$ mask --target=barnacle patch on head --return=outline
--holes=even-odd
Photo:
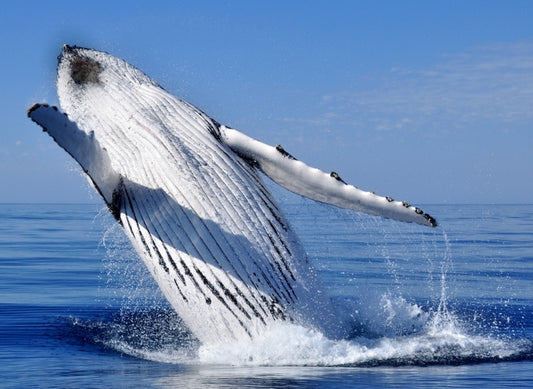
[[[100,82],[99,78],[102,68],[101,64],[97,61],[85,56],[73,53],[72,58],[70,63],[71,77],[73,81],[77,84],[98,83]]]

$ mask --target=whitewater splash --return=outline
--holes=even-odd
[[[159,362],[184,365],[193,364],[244,366],[393,366],[495,362],[531,358],[533,343],[529,340],[506,339],[485,335],[473,335],[452,313],[439,311],[426,316],[427,320],[419,330],[410,335],[362,335],[346,340],[331,340],[318,331],[292,324],[280,323],[273,326],[261,336],[252,340],[248,338],[217,345],[200,345],[183,326],[173,312],[154,311],[143,314],[124,314],[102,321],[72,319],[71,325],[86,337],[91,334],[93,343],[130,356]],[[405,317],[404,312],[414,309],[404,301],[391,303],[397,307],[397,317]],[[408,322],[403,319],[398,325],[408,326]]]
[[[301,327],[281,325],[253,342],[244,341],[217,347],[204,346],[199,351],[199,360],[204,363],[218,364],[288,366],[292,365],[333,366],[351,365],[356,366],[387,365],[411,365],[448,364],[503,360],[514,357],[524,349],[514,342],[478,336],[466,335],[453,326],[444,329],[431,327],[426,334],[394,338],[387,337],[376,339],[362,337],[354,340],[334,341],[326,338],[320,333]]]

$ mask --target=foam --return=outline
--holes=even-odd
[[[356,365],[409,365],[450,364],[505,360],[522,353],[532,346],[530,342],[500,339],[488,336],[472,336],[462,330],[452,314],[443,316],[439,313],[429,319],[422,333],[396,337],[384,336],[374,338],[362,336],[349,340],[334,341],[326,338],[319,332],[293,325],[279,325],[255,341],[243,341],[225,345],[200,347],[198,357],[202,363],[215,364],[274,366],[302,365],[323,366]]]
[[[137,358],[178,365],[257,366],[384,366],[476,363],[523,359],[533,353],[533,341],[525,339],[511,339],[486,335],[473,335],[457,317],[449,312],[438,311],[431,315],[427,314],[428,320],[418,332],[407,335],[386,335],[364,334],[350,339],[330,340],[319,331],[293,324],[277,323],[257,339],[244,338],[240,340],[216,345],[202,345],[192,340],[185,331],[178,335],[175,326],[161,326],[161,313],[151,320],[149,315],[143,318],[140,325],[130,325],[129,321],[139,322],[138,317],[126,321],[122,318],[115,322],[73,320],[71,325],[82,329],[85,336],[93,337],[92,341],[106,348]],[[172,323],[171,318],[167,318],[168,323]]]

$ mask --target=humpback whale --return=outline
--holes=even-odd
[[[286,189],[313,200],[388,218],[436,227],[435,219],[410,204],[364,191],[348,184],[335,172],[327,173],[299,161],[280,146],[270,146],[219,123],[191,104],[169,93],[137,68],[105,52],[74,46],[64,45],[58,58],[57,86],[60,108],[43,104],[34,104],[27,113],[61,147],[77,161],[129,238],[167,299],[195,336],[205,344],[216,344],[246,337],[256,338],[277,322],[289,322],[319,330],[331,338],[343,336],[339,320],[309,258],[289,223],[263,182],[261,172]]]

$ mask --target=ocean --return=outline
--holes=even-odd
[[[426,205],[421,207],[437,219],[440,226],[434,229],[376,218],[309,201],[283,192],[277,197],[317,268],[341,315],[350,320],[351,338],[335,342],[310,329],[294,326],[279,326],[255,342],[245,340],[217,347],[202,346],[194,339],[169,306],[113,218],[101,204],[0,204],[0,388],[181,387],[297,388],[410,387],[482,387],[486,388],[533,387],[533,205]]]

